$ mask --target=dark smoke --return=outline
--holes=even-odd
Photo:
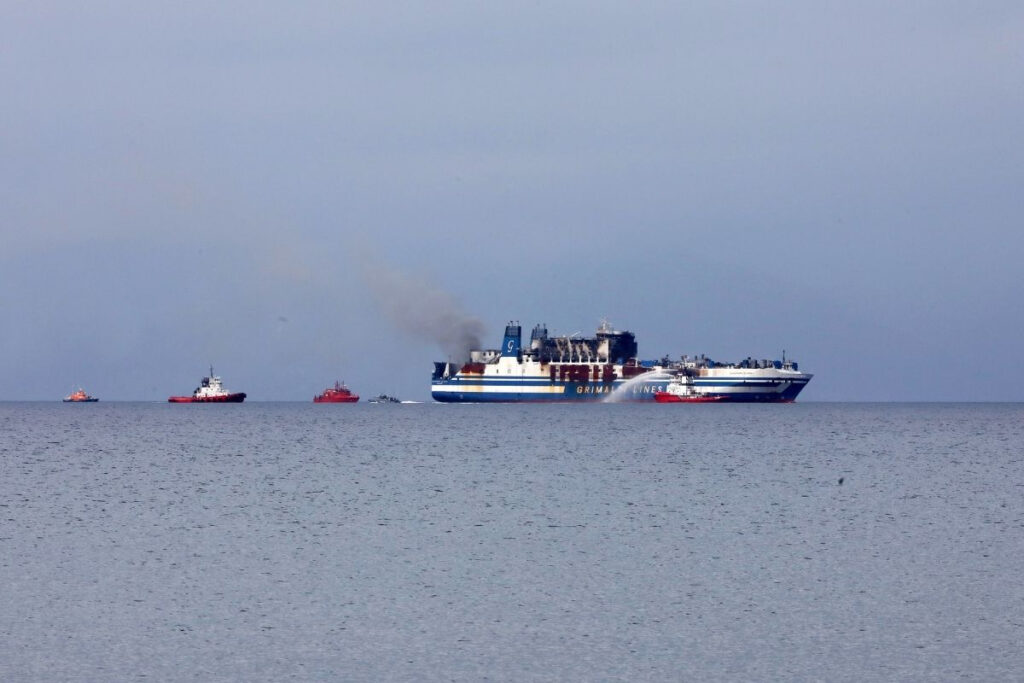
[[[364,274],[374,299],[384,313],[400,330],[417,338],[435,342],[453,362],[460,363],[468,361],[470,350],[481,348],[481,338],[485,330],[482,321],[464,313],[453,297],[425,280],[407,275],[378,263],[364,266]]]

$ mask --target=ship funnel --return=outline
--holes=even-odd
[[[521,326],[511,321],[506,327],[501,352],[503,357],[518,357],[521,345]]]
[[[546,325],[537,324],[533,329],[531,336],[531,350],[536,351],[541,349],[546,341],[548,336]]]

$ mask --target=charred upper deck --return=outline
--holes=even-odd
[[[637,356],[637,345],[632,332],[613,330],[605,323],[598,329],[595,336],[587,338],[574,335],[549,337],[546,325],[535,325],[531,335],[530,346],[523,354],[541,363],[565,363],[582,362],[586,363],[623,364]],[[507,333],[519,329],[517,325],[511,325],[505,329]]]
[[[470,351],[470,363],[496,363],[500,357],[514,357],[521,362],[525,360],[542,363],[586,363],[623,364],[636,357],[637,349],[635,337],[631,332],[613,330],[605,322],[597,331],[595,336],[588,338],[575,335],[549,337],[546,325],[538,324],[533,329],[528,347],[523,348],[521,342],[521,326],[515,322],[510,322],[506,327],[501,349]]]

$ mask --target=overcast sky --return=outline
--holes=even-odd
[[[1017,2],[527,3],[10,2],[0,3],[0,399],[56,400],[78,384],[105,400],[156,400],[191,391],[212,362],[230,390],[249,392],[250,400],[307,400],[338,377],[359,392],[428,400],[431,362],[446,357],[430,331],[395,320],[394,296],[418,316],[436,307],[481,320],[487,346],[498,346],[505,321],[546,322],[553,333],[593,332],[601,317],[636,333],[642,357],[702,353],[723,360],[790,355],[816,375],[801,400],[1024,400],[1024,302],[1024,4]]]

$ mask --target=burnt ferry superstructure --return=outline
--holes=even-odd
[[[670,383],[684,378],[698,396],[715,397],[716,402],[792,402],[814,375],[800,372],[797,362],[790,360],[760,360],[751,358],[735,363],[717,362],[705,356],[638,360],[635,336],[631,332],[616,330],[603,321],[594,337],[550,336],[545,325],[537,325],[533,329],[528,347],[523,348],[520,324],[511,321],[506,327],[501,349],[473,350],[467,363],[435,362],[432,378],[432,397],[438,402],[559,402],[612,400],[653,401],[657,392],[665,392]]]

